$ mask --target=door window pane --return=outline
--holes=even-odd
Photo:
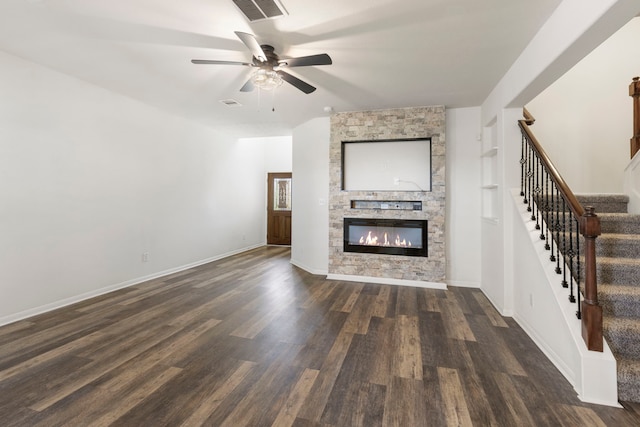
[[[274,210],[279,211],[287,211],[291,210],[291,178],[274,178]]]

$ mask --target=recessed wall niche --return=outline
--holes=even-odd
[[[379,280],[383,283],[392,283],[430,286],[435,283],[444,286],[446,269],[445,246],[445,108],[441,106],[339,113],[331,116],[329,231],[329,277],[341,280],[354,280],[359,277]],[[391,141],[430,140],[430,191],[424,191],[416,187],[390,190],[363,189],[347,191],[343,189],[343,162],[342,151],[343,145],[360,141]],[[395,256],[386,254],[344,252],[344,218],[371,218],[427,221],[428,257]],[[382,209],[390,203],[399,206],[420,206],[422,209]]]

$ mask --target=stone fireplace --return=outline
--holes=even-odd
[[[445,248],[445,110],[443,106],[340,113],[331,116],[329,215],[330,219],[329,234],[329,278],[341,280],[365,280],[373,282],[444,288],[446,266]],[[430,188],[405,188],[401,191],[354,190],[348,191],[343,189],[343,146],[345,142],[385,140],[389,141],[427,139],[431,141],[431,155],[430,164],[425,164],[431,175]],[[392,228],[404,223],[409,225],[411,237],[402,237]],[[378,222],[378,230],[369,235],[369,230],[357,227]],[[424,241],[415,235],[416,226],[424,227]],[[345,227],[356,226],[353,237]]]

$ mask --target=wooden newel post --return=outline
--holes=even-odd
[[[629,87],[629,96],[633,97],[633,136],[630,141],[631,153],[631,159],[640,149],[640,77],[634,77],[632,82]]]
[[[582,336],[589,350],[603,352],[602,317],[602,307],[599,305],[597,293],[596,262],[596,239],[601,233],[600,220],[597,216],[593,207],[587,206],[580,222],[580,232],[583,236],[585,240],[584,252],[585,260],[585,291],[584,298],[581,303],[582,319]]]

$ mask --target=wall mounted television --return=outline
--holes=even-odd
[[[424,192],[431,191],[431,138],[426,138],[412,139],[350,141],[342,141],[342,191],[415,191]]]

